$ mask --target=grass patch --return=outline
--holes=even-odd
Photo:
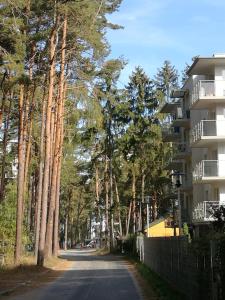
[[[141,275],[153,289],[159,298],[161,300],[184,300],[185,298],[183,295],[174,289],[164,280],[158,275],[145,265],[139,262],[135,262],[136,267],[138,271]]]

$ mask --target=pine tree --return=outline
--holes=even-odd
[[[170,61],[166,60],[161,68],[159,68],[155,77],[155,84],[157,89],[163,92],[163,93],[167,98],[168,101],[169,99],[171,90],[174,88],[178,88],[179,84],[178,83],[178,72],[175,67],[171,65]]]
[[[155,94],[154,84],[145,73],[141,67],[137,67],[130,77],[130,80],[126,88],[127,106],[127,116],[126,125],[126,130],[119,142],[122,151],[128,162],[129,160],[131,181],[131,189],[132,203],[130,207],[132,207],[132,221],[133,232],[135,232],[137,228],[137,211],[136,207],[137,189],[137,185],[140,161],[144,158],[144,150],[150,139],[153,137],[151,128],[153,124],[155,110],[157,106],[157,100]],[[129,219],[127,223],[130,223]],[[127,231],[129,230],[129,225]]]

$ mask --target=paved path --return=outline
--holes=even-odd
[[[73,250],[71,251],[63,252],[62,257],[71,261],[72,261],[71,269],[66,271],[63,276],[59,278],[54,282],[46,286],[23,295],[10,298],[13,300],[89,300],[142,300],[138,286],[129,270],[126,262],[117,256],[106,255],[108,256],[97,256],[90,250]]]

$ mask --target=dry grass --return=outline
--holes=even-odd
[[[14,295],[19,293],[23,293],[31,289],[35,288],[53,281],[60,276],[71,266],[71,262],[60,258],[52,258],[47,260],[44,267],[40,267],[35,265],[35,258],[31,256],[22,258],[20,266],[15,267],[11,264],[5,267],[0,269],[0,296],[1,292],[8,291],[10,295]],[[7,297],[4,295],[4,299]]]

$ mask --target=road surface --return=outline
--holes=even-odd
[[[20,296],[16,296],[9,299],[14,300],[142,300],[140,290],[135,280],[129,270],[127,262],[116,256],[106,255],[108,256],[98,256],[94,254],[92,250],[71,250],[66,252],[62,252],[62,257],[71,261],[72,261],[72,265],[70,269],[65,272],[64,275],[52,283],[46,286]]]

